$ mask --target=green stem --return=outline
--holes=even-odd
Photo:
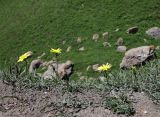
[[[28,72],[28,64],[27,60],[25,60],[26,66],[26,76]]]
[[[56,62],[56,67],[55,71],[58,78],[59,78],[58,69],[58,54],[55,54]]]

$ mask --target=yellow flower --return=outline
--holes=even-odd
[[[98,68],[99,71],[107,71],[113,66],[111,64],[107,63],[108,64],[104,64],[99,67]]]
[[[56,49],[51,48],[50,52],[57,54],[61,54],[61,49],[60,48]]]
[[[33,53],[30,51],[27,52],[19,57],[18,61],[16,62],[21,62],[32,56]]]

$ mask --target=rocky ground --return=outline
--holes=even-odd
[[[112,112],[111,110],[104,108],[103,104],[104,98],[104,97],[108,96],[108,93],[101,92],[97,92],[97,91],[93,89],[89,90],[81,90],[73,93],[64,91],[60,88],[53,88],[49,91],[47,90],[25,89],[21,87],[22,88],[15,88],[12,86],[5,84],[1,81],[0,82],[0,93],[1,91],[0,98],[0,117],[53,117],[57,116],[58,117],[73,117],[71,116],[78,117],[124,117],[127,115],[118,115]],[[133,105],[136,111],[136,113],[131,117],[160,117],[160,107],[157,105],[153,103],[153,102],[145,93],[141,92],[141,93],[136,92],[129,96],[129,98],[133,101]]]

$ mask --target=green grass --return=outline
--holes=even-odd
[[[122,95],[118,97],[113,97],[109,96],[111,97],[106,97],[105,102],[106,109],[107,108],[111,109],[118,114],[125,114],[129,116],[132,115],[136,114],[135,113],[135,111],[131,103],[128,99],[127,96],[123,95]]]
[[[16,61],[18,56],[27,51],[30,50],[34,52],[33,59],[40,55],[44,52],[48,55],[44,57],[45,60],[49,60],[52,58],[52,54],[48,52],[51,47],[55,48],[59,47],[63,49],[63,54],[59,57],[63,61],[69,59],[75,62],[75,70],[84,72],[88,65],[98,63],[104,63],[108,62],[112,64],[114,69],[120,68],[118,67],[124,54],[116,52],[116,47],[114,44],[118,37],[124,37],[125,45],[129,48],[145,45],[155,44],[159,46],[160,42],[145,35],[145,31],[149,28],[153,26],[160,26],[159,18],[160,19],[160,0],[140,0],[99,0],[47,0],[22,0],[24,1],[16,0],[6,0],[4,1],[0,1],[0,64],[0,68],[4,68],[12,62]],[[109,42],[113,46],[110,48],[106,48],[101,44],[105,41],[102,38],[102,33],[107,31],[109,32]],[[137,34],[131,35],[126,33],[126,29],[133,26],[138,26],[140,30]],[[97,43],[92,41],[91,38],[94,33],[100,34],[100,39]],[[82,44],[77,44],[76,41],[77,37],[82,37],[83,40]],[[72,51],[66,54],[65,51],[68,46],[72,46]],[[78,52],[77,49],[83,46],[87,49],[83,52]],[[67,41],[67,45],[62,45],[63,40]],[[145,37],[148,41],[146,44],[143,40]],[[117,28],[121,29],[117,32],[114,32]]]

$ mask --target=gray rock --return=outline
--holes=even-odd
[[[93,34],[92,40],[97,41],[99,38],[99,34]]]
[[[83,47],[79,48],[79,51],[85,51],[85,49],[86,48]]]
[[[47,61],[43,62],[42,66],[44,67],[48,67],[50,65],[54,63],[54,61],[53,60],[49,60],[51,61],[45,62]]]
[[[137,26],[133,27],[132,27],[127,30],[127,33],[132,34],[133,34],[137,33],[139,29],[138,28]]]
[[[69,46],[66,51],[66,52],[70,52],[72,48],[73,47]]]
[[[106,32],[102,34],[104,40],[105,39],[107,41],[109,37],[109,33],[107,32]]]
[[[29,69],[29,73],[31,74],[35,74],[35,70],[39,68],[43,63],[44,62],[40,59],[35,59],[37,60],[33,60],[30,64]]]
[[[160,28],[158,27],[154,27],[149,29],[146,31],[146,34],[156,39],[160,39]]]
[[[124,43],[122,36],[121,38],[120,36],[117,40],[116,45],[118,46],[122,46]]]
[[[98,71],[99,64],[94,64],[93,66],[92,64],[92,68],[94,71]]]
[[[78,37],[77,39],[77,43],[81,43],[82,41],[81,37]]]
[[[108,42],[103,42],[103,46],[106,47],[111,47],[111,44]]]
[[[54,63],[51,65],[49,65],[47,71],[46,70],[42,76],[44,79],[61,78],[59,79],[69,80],[69,78],[72,74],[73,73],[73,69],[74,65],[73,62],[68,60],[69,61],[67,61],[64,63],[60,63],[56,64],[58,63]]]
[[[53,66],[51,65],[49,65],[47,71],[46,71],[42,74],[42,78],[47,79],[57,78],[57,74],[56,74]]]
[[[118,46],[117,49],[118,52],[126,52],[127,48],[126,46]]]
[[[133,48],[129,50],[126,52],[124,57],[123,58],[121,63],[120,64],[120,68],[124,68],[129,69],[133,66],[139,66],[144,65],[142,64],[149,60],[151,60],[155,58],[156,58],[155,50],[155,46],[140,46],[142,47]]]

